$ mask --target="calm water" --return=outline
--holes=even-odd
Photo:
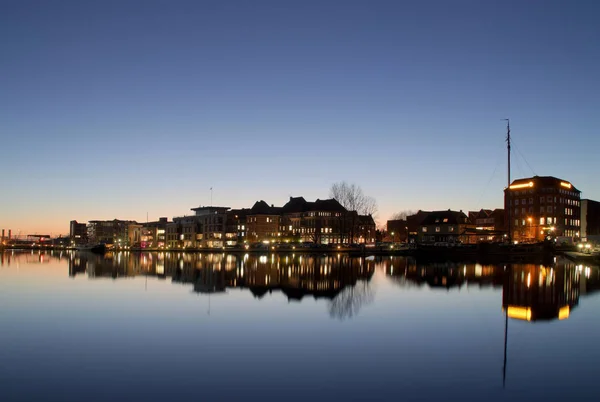
[[[552,264],[481,265],[472,263],[422,263],[409,258],[350,258],[346,256],[183,254],[109,254],[105,257],[74,253],[4,252],[0,268],[0,401],[235,400],[290,401],[353,400],[459,400],[514,401],[545,400],[570,401],[577,397],[596,398],[600,346],[600,275],[596,267],[579,266],[560,258]],[[508,336],[504,367],[505,324]]]

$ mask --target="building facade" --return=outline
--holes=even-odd
[[[507,226],[511,229],[510,234],[512,241],[539,241],[549,238],[563,236],[578,239],[581,235],[581,208],[580,191],[569,182],[565,180],[549,176],[535,176],[530,178],[516,179],[505,191],[505,218]]]
[[[456,244],[459,243],[468,243],[472,242],[471,238],[467,233],[467,229],[474,229],[474,225],[471,224],[466,214],[461,211],[454,211],[448,210],[446,211],[434,211],[429,213],[421,223],[419,233],[418,242],[423,244],[446,243]]]
[[[479,211],[470,211],[468,215],[469,221],[476,227],[473,229],[469,229],[467,232],[473,237],[475,242],[497,242],[502,241],[506,238],[505,215],[505,211],[502,209],[482,209]]]
[[[113,219],[115,220],[93,220],[88,222],[87,227],[87,236],[89,241],[93,243],[101,243],[118,246],[132,246],[134,241],[139,240],[139,232],[136,236],[135,231],[142,227],[136,223],[138,222]]]
[[[335,199],[317,200],[313,202],[308,202],[302,197],[290,197],[290,200],[282,207],[281,211],[280,228],[283,238],[289,238],[303,242],[309,242],[317,244],[351,243],[356,232],[352,227],[352,223],[358,224],[358,216],[353,218],[345,208]]]
[[[587,199],[581,200],[581,237],[586,239],[588,241],[600,242],[600,202]]]
[[[281,208],[275,207],[273,205],[269,206],[265,201],[261,200],[256,202],[247,214],[247,218],[246,220],[248,229],[247,232],[246,240],[251,243],[262,242],[277,242],[281,240],[282,232],[280,229]]]
[[[141,248],[145,248],[162,249],[166,246],[166,229],[168,221],[167,217],[162,217],[157,221],[144,223],[141,229],[141,238],[140,240],[141,244]]]
[[[87,225],[84,223],[78,223],[75,219],[70,222],[70,232],[69,234],[71,245],[77,245],[86,244],[88,241]]]

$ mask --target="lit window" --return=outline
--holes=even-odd
[[[423,227],[422,230],[422,232],[427,232],[427,227]]]
[[[436,227],[435,230],[436,232],[440,232],[440,227]]]
[[[545,223],[545,219],[544,217],[540,217],[540,225],[544,225]]]

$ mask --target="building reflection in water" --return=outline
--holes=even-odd
[[[373,300],[374,292],[370,284],[375,268],[375,260],[344,255],[250,254],[245,255],[185,253],[139,253],[122,252],[107,254],[103,257],[88,253],[73,253],[69,261],[69,275],[73,276],[85,273],[91,278],[121,278],[148,275],[163,278],[171,278],[174,284],[190,285],[194,292],[204,294],[223,293],[229,288],[238,288],[247,289],[258,299],[277,291],[283,293],[289,302],[301,300],[305,297],[328,300],[328,308],[331,316],[340,319],[349,318],[357,314],[361,307]]]
[[[49,263],[53,261],[62,261],[70,257],[70,252],[65,250],[6,250],[4,251],[0,251],[0,268],[5,266],[10,267],[11,263],[23,261],[28,264],[40,264]]]
[[[561,320],[568,318],[574,308],[578,305],[580,296],[597,291],[600,287],[600,271],[596,268],[576,264],[564,258],[560,258],[552,263],[544,265],[536,264],[484,265],[477,263],[457,263],[453,262],[421,263],[410,257],[384,257],[379,259],[378,263],[392,281],[402,287],[416,287],[427,286],[431,288],[459,289],[464,286],[480,286],[502,287],[502,308],[509,318],[531,321],[550,320],[556,319]]]
[[[561,257],[549,264],[512,264],[508,265],[446,262],[420,262],[411,257],[352,257],[345,255],[256,254],[236,255],[226,254],[164,253],[109,253],[103,256],[87,253],[60,251],[10,251],[0,252],[0,266],[9,266],[13,263],[41,264],[53,261],[67,261],[71,278],[82,274],[92,279],[111,278],[132,278],[139,275],[153,276],[162,279],[171,279],[172,283],[189,287],[195,292],[202,294],[226,292],[228,288],[248,289],[258,300],[274,292],[282,293],[290,303],[308,297],[327,300],[330,316],[343,319],[351,317],[374,298],[374,291],[370,282],[376,268],[383,271],[388,279],[400,288],[419,288],[426,287],[448,291],[465,287],[481,287],[502,288],[502,309],[508,318],[531,321],[567,319],[577,306],[581,297],[600,290],[600,269],[577,264]]]
[[[531,264],[515,264],[511,266],[505,277],[505,284],[503,288],[503,308],[509,318],[531,321],[548,320],[557,319],[561,320],[569,318],[572,309],[576,307],[579,301],[581,281],[581,273],[574,263],[567,261],[562,261],[561,263],[550,266]]]
[[[403,287],[418,287],[427,286],[431,288],[439,288],[449,290],[453,288],[459,289],[464,286],[493,287],[501,287],[503,284],[504,270],[502,266],[494,265],[483,265],[478,263],[438,262],[422,263],[411,257],[383,257],[378,262],[388,277],[395,283]]]

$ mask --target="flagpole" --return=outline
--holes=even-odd
[[[210,190],[211,194],[211,200],[210,205],[212,208],[213,204],[213,189],[211,186]]]

